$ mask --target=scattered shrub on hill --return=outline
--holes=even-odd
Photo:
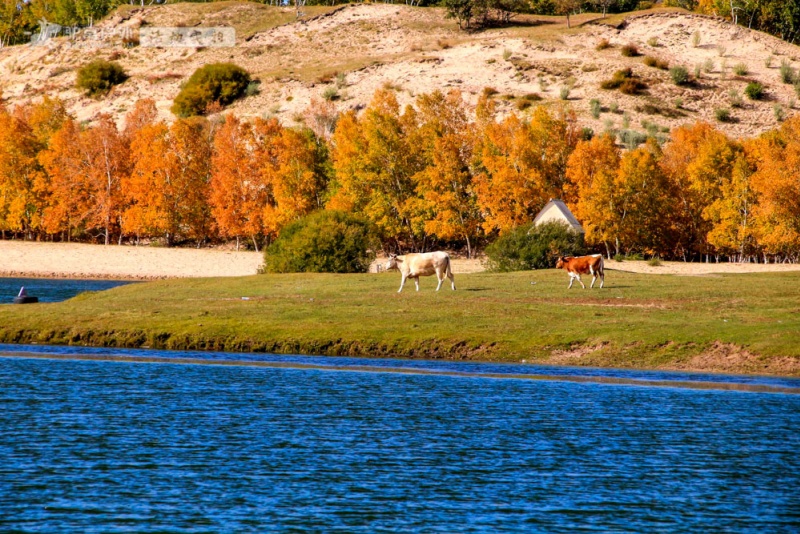
[[[729,90],[729,98],[730,106],[734,108],[739,108],[743,107],[743,101],[740,94],[734,89]]]
[[[715,116],[718,121],[723,122],[729,122],[731,119],[731,114],[729,109],[725,108],[715,108]]]
[[[560,88],[559,96],[561,100],[568,100],[571,90],[569,86],[565,85]]]
[[[340,211],[325,210],[314,213],[286,226],[282,231],[278,239],[265,250],[264,271],[272,273],[307,272],[349,273],[366,272],[374,256],[373,250],[375,245],[369,224],[363,219],[356,215]]]
[[[650,37],[647,42],[648,45],[655,48],[656,47],[660,46],[659,43],[659,41],[657,37]]]
[[[625,45],[621,48],[621,52],[622,56],[627,57],[635,57],[640,55],[637,47],[634,43],[630,43]]]
[[[86,91],[87,96],[98,97],[107,94],[113,86],[123,83],[128,78],[122,66],[115,62],[100,60],[95,60],[80,68],[77,74],[76,86]]]
[[[251,81],[250,75],[243,68],[231,63],[215,63],[201,67],[194,72],[175,99],[172,109],[173,113],[181,117],[205,114],[208,106],[215,102],[222,106],[226,106],[244,95]]]
[[[634,95],[641,93],[647,88],[647,84],[643,82],[633,75],[632,69],[628,68],[615,72],[611,80],[606,80],[601,83],[601,88],[606,89],[618,89],[625,94]]]
[[[661,260],[657,257],[650,258],[647,262],[648,265],[654,267],[661,266],[662,264]]]
[[[604,50],[610,48],[611,46],[609,40],[604,38],[597,44],[596,49],[598,51]]]
[[[591,99],[589,105],[590,103],[590,111],[593,118],[599,119],[602,110],[602,106],[600,101],[596,99]]]
[[[669,69],[670,76],[673,82],[677,85],[686,85],[689,81],[689,75],[688,71],[685,67],[681,66],[676,66]]]
[[[701,40],[701,35],[699,31],[700,30],[693,32],[692,39],[692,43],[694,48],[695,48],[699,47]]]
[[[759,100],[763,98],[764,94],[764,89],[762,84],[758,82],[750,82],[746,87],[744,91],[747,96],[752,100]]]
[[[581,140],[586,141],[590,141],[593,139],[594,135],[594,130],[591,128],[587,127],[583,127],[581,130],[580,135],[579,135]]]
[[[662,70],[666,70],[669,68],[669,64],[667,61],[657,58],[653,56],[645,56],[643,61],[645,65],[653,68],[657,68]]]
[[[777,122],[783,122],[785,119],[785,112],[783,106],[779,104],[775,104],[773,109],[775,118]]]
[[[628,129],[618,131],[618,138],[623,145],[630,150],[633,150],[647,141],[648,136],[644,133]]]
[[[333,101],[339,99],[339,93],[337,88],[333,86],[329,86],[323,91],[322,96],[326,101]]]
[[[536,226],[532,223],[521,226],[501,236],[493,243],[486,248],[486,253],[489,259],[489,268],[495,271],[506,272],[523,270],[552,268],[558,256],[573,256],[583,254],[585,250],[584,246],[583,235],[572,231],[566,223],[558,222],[550,222]]]
[[[797,76],[795,69],[793,69],[789,60],[783,59],[781,63],[779,72],[780,74],[781,81],[786,84],[793,84]]]
[[[743,63],[739,63],[735,65],[734,64],[733,70],[736,75],[741,76],[745,76],[747,75],[749,71],[747,65]]]

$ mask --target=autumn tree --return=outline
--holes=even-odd
[[[86,223],[92,210],[92,193],[88,179],[89,169],[93,162],[83,143],[80,125],[75,120],[70,118],[51,137],[48,149],[42,152],[39,157],[47,177],[47,204],[44,211],[43,222],[43,229],[50,234],[64,233],[67,241],[71,241],[73,235],[82,234],[86,229]]]
[[[411,133],[416,126],[416,111],[410,107],[401,114],[395,95],[390,90],[378,90],[361,120],[352,113],[345,113],[340,119],[333,137],[332,159],[336,174],[332,196],[327,207],[364,214],[373,223],[384,238],[394,238],[402,241],[408,240],[413,248],[419,248],[419,240],[424,237],[424,225],[414,225],[414,221],[418,219],[413,211],[417,206],[413,176],[423,168],[419,147],[411,142]]]
[[[164,123],[147,124],[136,130],[131,143],[131,155],[135,163],[125,188],[128,204],[124,218],[124,231],[137,234],[163,235],[169,247],[181,238],[190,238],[200,243],[209,236],[211,221],[210,209],[208,205],[209,185],[211,174],[211,140],[208,134],[208,122],[204,119],[181,119],[168,128]]]
[[[319,159],[320,153],[312,132],[285,128],[274,118],[269,120],[257,119],[254,125],[254,130],[261,173],[261,183],[265,186],[266,200],[262,214],[263,230],[269,238],[276,237],[284,226],[323,206],[323,194],[328,181]]]
[[[36,157],[42,147],[26,118],[24,110],[16,110],[12,113],[0,106],[0,230],[4,235],[6,231],[22,232],[26,239],[33,238],[34,233],[39,227],[44,206],[42,200],[37,194],[37,182],[41,180],[42,171]]]
[[[703,216],[712,223],[712,227],[707,238],[709,243],[726,254],[738,257],[740,261],[757,253],[756,229],[753,212],[757,210],[758,196],[751,183],[752,168],[744,154],[740,152],[735,160],[730,178],[721,186],[720,197],[710,204],[704,211]]]
[[[455,91],[445,95],[438,91],[428,95],[421,95],[417,100],[419,126],[413,137],[422,149],[425,167],[413,177],[418,205],[414,212],[423,218],[425,232],[445,240],[462,240],[466,243],[468,256],[472,257],[475,239],[482,234],[481,216],[472,187],[472,176],[470,168],[474,145],[475,127],[469,123],[462,95]]]
[[[757,167],[751,178],[752,187],[758,196],[758,204],[753,210],[756,226],[757,239],[766,254],[796,256],[800,246],[800,166],[800,118],[794,117],[783,123],[778,131],[766,134],[753,143],[751,160]]]
[[[555,5],[556,13],[566,16],[568,28],[571,28],[570,16],[578,11],[582,6],[584,2],[583,0],[554,0]]]
[[[267,185],[263,182],[258,142],[252,125],[241,121],[232,115],[228,115],[214,138],[214,150],[212,158],[212,174],[209,201],[216,226],[222,236],[236,239],[238,249],[242,237],[251,238],[257,251],[259,247],[258,241],[264,232],[263,210],[268,201]]]
[[[478,204],[485,216],[483,227],[487,233],[497,230],[501,233],[532,220],[549,199],[561,197],[566,183],[566,170],[568,158],[578,141],[578,132],[573,116],[555,117],[540,106],[528,122],[513,114],[500,122],[489,121],[479,134],[473,162],[475,176],[474,183]]]
[[[674,210],[674,196],[671,183],[658,163],[662,153],[655,139],[650,139],[645,146],[626,153],[622,156],[615,184],[619,198],[613,213],[615,230],[618,240],[616,244],[617,253],[638,251],[650,254],[667,255],[674,249],[671,240],[673,234],[671,217]]]
[[[99,228],[105,244],[110,244],[112,234],[117,233],[121,241],[120,225],[123,208],[123,199],[121,185],[130,170],[129,146],[113,119],[107,115],[102,115],[95,126],[82,132],[81,139],[91,163],[87,170],[87,176],[91,192],[92,210],[88,217],[87,225]]]
[[[585,239],[588,244],[604,243],[607,255],[611,256],[611,242],[614,246],[615,253],[620,253],[620,213],[618,208],[623,203],[622,192],[617,189],[617,180],[621,159],[621,151],[616,145],[613,136],[608,134],[578,143],[568,162],[567,175],[569,183],[567,196],[573,200],[568,205],[585,230]]]
[[[672,183],[679,202],[677,208],[678,225],[676,231],[679,249],[689,253],[709,254],[713,252],[706,240],[713,224],[704,215],[705,210],[720,197],[723,185],[729,181],[737,153],[740,149],[723,134],[707,123],[698,122],[694,125],[680,127],[672,132],[671,140],[664,150],[661,166]]]

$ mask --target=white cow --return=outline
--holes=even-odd
[[[401,272],[402,278],[400,288],[397,292],[401,292],[407,279],[412,278],[414,279],[417,291],[419,291],[419,276],[437,275],[438,283],[436,291],[440,289],[445,277],[450,278],[452,289],[455,290],[454,277],[451,268],[451,261],[449,256],[446,252],[440,251],[435,252],[406,254],[401,260],[396,254],[391,253],[385,266],[385,270],[397,269]]]

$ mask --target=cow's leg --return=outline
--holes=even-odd
[[[415,276],[414,278],[416,289],[416,291],[419,291],[419,276]]]
[[[454,276],[451,271],[448,270],[447,275],[451,282],[451,286],[452,290],[456,290],[454,279]]]
[[[600,286],[598,287],[603,288],[604,284],[604,273],[602,270],[600,273],[600,281],[601,279]]]
[[[581,279],[580,274],[576,274],[576,277],[580,284],[583,289],[585,289],[585,286]]]
[[[438,283],[436,290],[438,292],[440,289],[443,282],[445,278],[444,274],[439,270],[436,270],[436,275]]]
[[[590,286],[590,288],[594,289],[593,288],[594,284],[597,278],[597,274],[596,273],[592,273],[592,280]]]
[[[571,288],[574,282],[574,275],[571,273],[569,273],[570,281],[568,287],[568,289],[572,289]]]
[[[398,293],[402,291],[403,288],[407,278],[406,275],[403,274],[401,279],[401,283]]]

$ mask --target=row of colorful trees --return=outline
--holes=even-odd
[[[569,111],[552,112],[542,105],[526,115],[496,116],[491,99],[484,96],[472,110],[457,92],[420,95],[413,105],[401,109],[393,92],[380,89],[361,115],[351,111],[338,115],[332,103],[314,101],[306,112],[305,129],[287,128],[274,119],[241,120],[235,116],[180,119],[170,125],[158,120],[153,101],[140,100],[119,129],[112,117],[102,116],[92,127],[79,124],[56,99],[0,111],[0,231],[4,238],[99,241],[106,243],[157,239],[168,245],[225,240],[247,240],[257,248],[275,238],[286,224],[325,207],[366,216],[388,249],[420,250],[444,246],[462,249],[471,254],[496,236],[531,221],[550,198],[563,198],[586,228],[586,241],[611,255],[636,253],[690,259],[711,255],[744,258],[797,258],[800,251],[800,117],[787,120],[780,128],[755,139],[732,140],[706,122],[676,128],[663,148],[654,138],[635,150],[623,151],[610,135],[589,137]]]

